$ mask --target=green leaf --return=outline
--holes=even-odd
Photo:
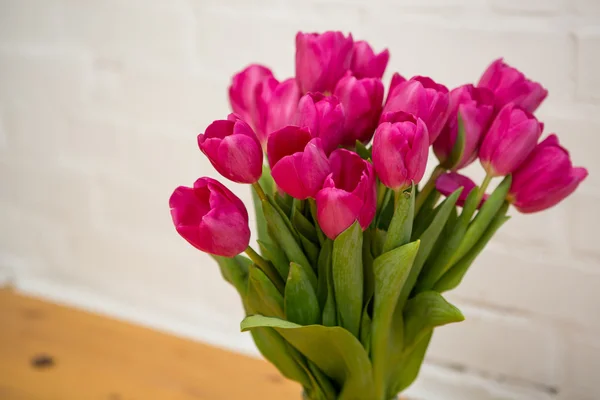
[[[383,253],[383,249],[385,241],[387,236],[387,232],[381,229],[373,229],[371,248],[372,254],[374,258],[376,258]]]
[[[259,268],[254,265],[250,266],[249,274],[247,300],[249,307],[255,312],[265,315],[284,318],[284,300],[281,294],[270,280]]]
[[[286,279],[289,273],[289,262],[283,250],[276,245],[269,242],[265,243],[260,240],[257,240],[259,246],[261,251],[262,255],[272,262],[275,267],[278,271],[282,279]]]
[[[321,229],[318,223],[317,212],[316,203],[314,199],[313,198],[309,198],[308,200],[310,212],[320,244],[323,245],[323,244],[327,239],[327,238]]]
[[[309,261],[303,251],[293,232],[293,228],[289,226],[289,220],[286,222],[284,218],[269,201],[263,201],[263,211],[269,226],[269,229],[273,239],[285,253],[290,262],[294,262],[304,267],[305,271],[308,275],[311,282],[316,291],[317,285],[317,277]]]
[[[363,302],[363,275],[362,254],[363,234],[362,229],[357,220],[355,223],[339,235],[334,241],[332,257],[332,268],[335,297],[340,325],[348,330],[357,338],[359,334],[360,324]]]
[[[302,325],[318,324],[321,319],[321,312],[315,291],[309,280],[303,268],[299,265],[292,262],[290,265],[290,269],[285,288],[285,315],[287,320]]]
[[[436,327],[451,323],[463,321],[464,317],[460,310],[446,301],[440,294],[434,291],[427,291],[419,294],[407,302],[405,312],[405,329],[404,334],[405,348],[409,349],[413,347],[423,338]]]
[[[279,370],[281,374],[287,378],[298,382],[304,387],[310,388],[312,384],[311,380],[305,370],[308,366],[302,366],[304,357],[294,348],[283,339],[281,335],[272,328],[256,328],[251,331],[252,336],[255,343],[261,354]]]
[[[372,150],[366,147],[361,141],[357,140],[355,145],[356,149],[356,153],[362,158],[366,160],[370,159],[372,156]]]
[[[409,242],[411,237],[413,224],[415,199],[415,186],[413,183],[410,193],[406,192],[400,193],[395,204],[395,210],[388,230],[386,239],[383,246],[383,254],[393,249],[403,245]]]
[[[293,208],[293,198],[287,194],[284,194],[282,197],[279,193],[273,194],[274,203],[281,212],[288,218],[291,216]]]
[[[382,230],[387,231],[391,222],[394,212],[393,190],[383,187],[386,189],[384,197],[382,203],[381,207],[379,207],[378,214],[376,218],[376,222],[375,227]],[[383,186],[380,182],[379,185]]]
[[[270,238],[268,233],[266,221],[262,211],[261,201],[257,194],[256,194],[255,190],[251,190],[252,197],[254,206],[256,219],[258,239],[264,242],[269,242]],[[273,193],[274,183],[273,179],[271,175],[269,167],[263,164],[262,174],[258,182],[266,193]]]
[[[454,168],[459,162],[463,156],[465,148],[465,131],[463,119],[458,111],[458,126],[456,140],[448,159],[444,164],[444,168],[450,169]]]
[[[438,292],[443,292],[453,289],[459,285],[467,271],[476,258],[481,252],[495,233],[510,217],[506,216],[505,215],[508,208],[508,203],[504,203],[506,204],[500,209],[488,228],[473,247],[469,251],[468,253],[446,272],[434,286],[434,290]]]
[[[417,283],[416,290],[420,292],[432,289],[435,284],[451,266],[450,261],[462,241],[470,222],[472,216],[477,207],[479,196],[478,192],[479,188],[475,188],[469,194],[466,200],[462,213],[456,222],[451,225],[447,223],[446,228],[449,228],[447,233],[440,242],[440,249],[430,261],[426,263]]]
[[[317,267],[318,260],[319,254],[319,247],[300,233],[300,240],[306,256],[308,257],[311,266]]]
[[[293,225],[299,234],[316,244],[319,244],[318,235],[317,237],[317,232],[313,224],[300,212],[294,212],[291,220]]]
[[[338,325],[337,317],[337,313],[335,301],[335,296],[333,290],[330,289],[323,309],[322,321],[324,326],[332,327]]]
[[[371,351],[372,324],[372,320],[368,312],[371,301],[369,299],[365,305],[363,309],[361,321],[360,337],[360,341],[366,352],[368,356]]]
[[[316,382],[320,390],[319,397],[325,400],[337,400],[337,392],[328,376],[327,376],[312,362],[308,360],[308,364],[310,371],[315,378]],[[309,398],[314,398],[317,400],[319,396],[313,396]]]
[[[423,233],[420,238],[420,247],[406,283],[403,287],[398,302],[400,309],[402,309],[412,290],[415,284],[423,266],[428,257],[453,210],[456,202],[463,188],[459,188],[442,202],[438,207],[439,209],[436,213],[435,217],[427,229]]]
[[[412,384],[418,375],[426,353],[433,331],[431,331],[409,352],[402,357],[402,361],[398,363],[394,366],[391,378],[392,383],[391,390],[388,394],[388,397],[391,398],[397,394],[402,392]]]
[[[318,263],[318,278],[317,297],[321,308],[324,308],[328,293],[328,284],[331,280],[331,271],[332,255],[333,241],[328,239],[324,242],[319,254]]]
[[[374,279],[373,266],[374,258],[372,254],[371,248],[371,244],[373,236],[375,231],[371,228],[363,233],[363,266],[364,288],[363,303],[368,304],[373,296],[374,290]]]
[[[374,382],[377,393],[376,398],[381,398],[385,394],[386,384],[386,363],[388,359],[389,341],[394,338],[390,338],[392,320],[400,292],[404,285],[409,275],[419,249],[419,241],[415,241],[387,252],[375,259],[373,266],[375,281],[374,305],[371,343],[374,374]]]
[[[356,400],[373,399],[374,394],[372,376],[372,368],[368,356],[357,338],[341,327],[327,327],[319,325],[303,326],[275,318],[271,318],[258,315],[245,317],[241,324],[242,331],[262,327],[273,327],[293,346],[303,354],[307,359],[311,361],[336,383],[341,388],[338,400]]]
[[[414,219],[414,223],[413,228],[411,239],[414,240],[422,235],[425,230],[428,228],[435,217],[439,208],[434,208],[440,197],[440,193],[436,190],[432,190],[428,195],[423,205]]]
[[[249,265],[253,262],[246,257],[239,255],[233,258],[212,255],[212,257],[219,265],[223,278],[236,288],[242,299],[246,296],[248,284],[247,285]]]
[[[460,260],[475,245],[484,233],[499,210],[503,205],[511,185],[512,179],[508,174],[485,202],[476,216],[469,226],[462,242],[450,261],[450,267]]]

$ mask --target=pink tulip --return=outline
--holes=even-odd
[[[257,96],[256,92],[259,85],[264,81],[268,81],[269,87],[274,87],[277,82],[274,78],[270,69],[260,65],[254,64],[249,66],[242,71],[238,73],[232,78],[232,82],[229,88],[229,99],[233,112],[239,115],[244,120],[248,122],[253,128],[258,130],[259,117],[257,113]],[[262,91],[266,94],[266,90]]]
[[[312,137],[307,129],[294,126],[287,126],[271,134],[268,141],[267,152],[273,178],[281,190],[293,197],[302,200],[314,196],[321,187],[325,178],[330,172],[329,162],[321,146],[321,139]]]
[[[456,204],[462,207],[471,191],[476,188],[476,184],[469,178],[455,172],[449,172],[438,177],[436,181],[436,189],[445,196],[449,196],[454,192],[461,187],[463,187],[463,189],[457,200]],[[485,193],[478,207],[480,207],[489,196]]]
[[[500,110],[484,138],[479,151],[480,161],[486,171],[492,176],[501,176],[510,174],[518,168],[534,149],[542,133],[542,126],[531,114],[509,103]]]
[[[492,93],[484,88],[477,88],[469,84],[458,87],[450,92],[450,116],[440,135],[433,144],[434,151],[441,164],[447,168],[454,170],[461,169],[473,162],[477,157],[477,151],[483,136],[491,122],[494,110],[494,98]],[[456,141],[458,129],[458,120],[459,114],[463,122],[465,138],[464,150],[461,158],[453,165],[449,165],[449,159]]]
[[[299,101],[296,119],[296,125],[308,128],[312,136],[320,138],[325,152],[329,154],[340,145],[343,139],[345,119],[344,110],[337,97],[333,96],[329,96],[325,97],[322,93],[316,93],[312,92],[303,96]]]
[[[316,194],[317,216],[320,227],[328,238],[334,239],[345,230],[358,220],[363,230],[368,227],[375,215],[376,207],[376,195],[375,174],[371,164],[354,153],[345,149],[337,149],[330,155],[331,174],[325,179],[322,189]]]
[[[334,93],[339,99],[344,109],[345,115],[345,122],[343,140],[343,144],[349,146],[354,146],[357,139],[366,144],[372,137],[380,116],[384,92],[384,88],[380,79],[376,78],[368,78],[358,79],[355,77],[347,75],[338,82]]]
[[[350,34],[347,38],[340,32],[329,31],[322,34],[297,32],[296,41],[296,78],[302,93],[306,93],[310,91],[320,92],[333,91],[337,83],[350,67],[353,49],[353,40]]]
[[[416,185],[423,177],[427,162],[429,142],[427,128],[422,120],[404,112],[390,113],[385,117],[392,122],[384,122],[380,124],[375,133],[372,149],[372,157],[374,166],[379,178],[384,185],[395,190],[401,190],[410,186],[413,181]]]
[[[173,222],[178,233],[192,245],[202,251],[212,254],[227,257],[232,257],[244,251],[248,246],[250,238],[250,230],[248,224],[248,213],[242,201],[223,185],[212,178],[205,177],[197,180],[194,184],[193,188],[181,186],[176,189],[170,197],[169,204]]]
[[[356,41],[354,44],[354,49],[351,61],[350,69],[352,70],[354,76],[359,79],[364,78],[376,78],[381,79],[384,73],[389,60],[390,55],[387,49],[376,55],[370,45],[365,41]]]
[[[238,183],[255,183],[261,177],[263,157],[259,141],[250,126],[234,114],[230,114],[227,120],[217,120],[207,127],[205,133],[198,135],[198,144],[200,149],[207,157],[215,169],[226,178]]]
[[[261,134],[259,138],[263,147],[266,148],[268,135],[273,132],[294,123],[300,97],[300,92],[295,79],[291,78],[276,84],[268,97],[259,98],[258,107],[258,114],[261,119]]]
[[[526,161],[514,173],[509,198],[521,213],[532,213],[552,207],[571,194],[588,175],[587,169],[579,167],[573,167],[568,151],[561,146],[556,135],[552,134],[539,144],[535,148]]]
[[[428,129],[430,145],[436,140],[448,118],[449,112],[449,97],[448,90],[445,86],[438,84],[431,79],[426,77],[416,76],[407,81],[398,84],[388,96],[388,100],[383,110],[383,115],[390,112],[403,111],[414,115],[424,121]]]
[[[405,78],[397,72],[395,72],[392,76],[385,104],[387,104],[395,88],[400,84],[406,81],[406,78]]]
[[[530,80],[520,71],[503,62],[502,58],[494,61],[486,70],[478,83],[478,87],[483,87],[492,91],[495,96],[497,108],[501,108],[505,105],[511,102],[529,112],[534,112],[548,95],[548,91],[538,83]]]

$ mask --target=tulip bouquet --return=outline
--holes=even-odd
[[[394,73],[385,101],[382,77],[390,56],[387,50],[376,55],[369,44],[338,32],[318,34],[297,33],[296,42],[296,77],[279,82],[265,66],[252,65],[235,75],[228,93],[234,113],[209,125],[198,137],[198,146],[221,175],[234,182],[253,185],[259,248],[250,247],[249,215],[242,201],[218,181],[206,177],[198,179],[192,187],[178,187],[169,199],[172,218],[178,233],[197,249],[214,255],[225,279],[237,288],[247,315],[241,324],[242,331],[250,331],[259,350],[285,376],[302,384],[306,399],[389,400],[409,386],[417,376],[435,327],[463,320],[462,313],[443,298],[442,293],[456,287],[482,249],[505,221],[510,204],[523,213],[537,212],[553,206],[573,192],[587,174],[586,169],[573,167],[568,153],[553,134],[539,142],[544,127],[532,114],[547,95],[548,91],[499,59],[491,64],[476,85],[466,84],[451,91],[429,78],[417,76],[407,80]],[[479,186],[458,171],[478,159],[487,174]],[[426,170],[430,145],[438,161],[429,179],[419,186]],[[487,193],[491,180],[503,177],[491,193]]]

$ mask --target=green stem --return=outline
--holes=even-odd
[[[478,207],[493,177],[490,173],[486,173],[486,175],[479,189],[479,190],[476,203],[477,207]]]
[[[417,215],[420,209],[429,195],[435,188],[435,183],[438,177],[442,175],[446,170],[445,168],[440,165],[438,165],[433,171],[429,179],[423,188],[419,193],[415,201],[415,215]]]
[[[258,267],[273,283],[280,292],[284,295],[285,285],[281,277],[278,272],[272,264],[268,261],[264,259],[250,246],[244,251],[249,257]]]
[[[267,197],[264,191],[258,181],[254,183],[253,182],[252,186],[256,192],[261,201],[267,201]]]

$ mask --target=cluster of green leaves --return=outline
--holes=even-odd
[[[266,201],[255,198],[260,251],[265,261],[276,270],[285,284],[282,290],[256,265],[246,257],[226,258],[216,257],[223,275],[239,292],[247,314],[241,325],[242,331],[250,331],[260,352],[285,376],[300,383],[309,399],[388,400],[409,386],[416,378],[435,327],[464,320],[462,313],[440,294],[457,286],[473,261],[495,232],[507,219],[505,198],[510,185],[510,177],[506,178],[477,212],[477,190],[473,190],[462,209],[455,205],[461,189],[440,202],[437,191],[427,193],[419,210],[415,210],[416,187],[395,195],[382,186],[377,217],[364,233],[357,222],[332,241],[325,237],[316,222],[315,204],[310,201],[300,201],[277,195],[269,172],[265,171],[260,183],[269,195]]]

